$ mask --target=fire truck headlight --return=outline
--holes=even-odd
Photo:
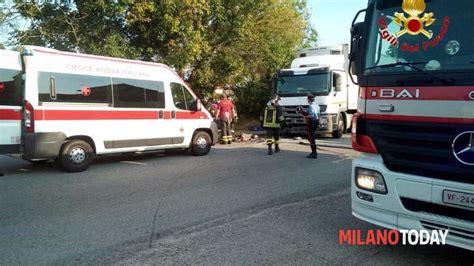
[[[387,189],[383,176],[379,173],[378,172],[366,169],[357,168],[356,171],[356,183],[358,188],[376,193],[383,194],[387,194]]]

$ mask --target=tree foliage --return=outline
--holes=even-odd
[[[166,63],[176,69],[199,93],[210,94],[216,87],[231,86],[240,97],[240,106],[250,113],[259,112],[254,104],[270,94],[270,82],[277,70],[288,65],[293,57],[297,48],[315,44],[318,36],[308,23],[306,0],[156,0],[144,1],[122,0],[114,2],[107,0],[76,0],[74,5],[38,4],[33,1],[18,1],[14,8],[15,12],[10,14],[25,18],[31,25],[25,29],[15,29],[9,44],[19,45],[27,44],[44,46],[64,50]]]
[[[13,32],[10,44],[15,45],[36,45],[54,48],[67,51],[75,51],[94,54],[118,57],[135,58],[139,55],[138,51],[129,45],[129,39],[126,34],[125,27],[125,5],[121,4],[110,4],[110,1],[104,0],[77,0],[74,5],[61,5],[48,3],[38,4],[33,1],[19,1],[15,6],[15,14],[20,16],[30,22],[30,26],[26,29],[17,29]]]

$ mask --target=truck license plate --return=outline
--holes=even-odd
[[[474,194],[470,194],[466,193],[452,191],[448,190],[444,190],[443,193],[443,202],[446,203],[461,206],[470,208],[474,208]]]

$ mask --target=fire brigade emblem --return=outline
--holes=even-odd
[[[402,8],[405,13],[409,16],[407,18],[404,13],[400,13],[396,12],[393,21],[400,26],[404,28],[395,34],[398,37],[405,35],[403,34],[417,35],[421,33],[429,39],[433,38],[433,33],[426,30],[425,27],[428,27],[433,24],[436,20],[433,13],[424,13],[426,9],[426,5],[425,0],[403,0]],[[424,16],[420,16],[423,12]]]

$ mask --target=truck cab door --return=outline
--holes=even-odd
[[[0,154],[16,154],[20,152],[21,145],[22,125],[22,85],[23,81],[21,67],[19,56],[15,53],[7,51],[0,51]]]

